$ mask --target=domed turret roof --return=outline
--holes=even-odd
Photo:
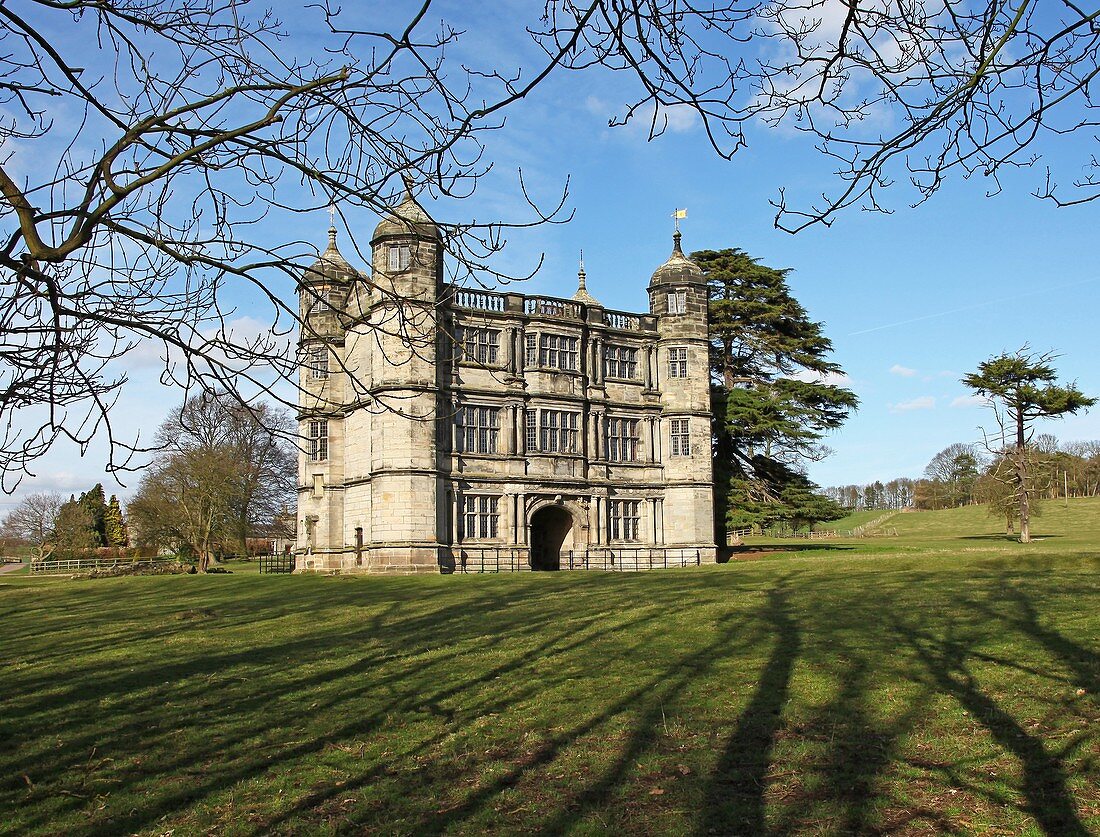
[[[384,237],[413,235],[435,239],[440,237],[440,231],[429,215],[417,202],[411,192],[407,189],[403,200],[398,206],[388,213],[376,227],[372,238],[372,242]]]
[[[337,230],[333,226],[329,230],[329,242],[327,247],[306,271],[307,280],[316,281],[322,279],[344,282],[351,280],[359,274],[342,255],[338,249],[336,243]]]
[[[674,244],[672,253],[666,262],[656,269],[651,279],[650,286],[668,284],[705,283],[705,278],[700,267],[684,255],[681,248],[681,235],[678,230],[674,235]]]

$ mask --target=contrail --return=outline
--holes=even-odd
[[[1097,281],[1098,276],[1073,282],[1029,291],[1006,297],[1001,297],[983,302],[896,322],[873,327],[849,333],[848,336],[858,336],[883,330],[983,308],[1002,303],[1070,288]]]

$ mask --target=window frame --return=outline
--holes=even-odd
[[[687,347],[669,347],[668,352],[668,372],[670,378],[675,378],[686,379],[688,376],[688,352]]]
[[[608,462],[638,462],[640,442],[638,430],[640,426],[640,420],[636,418],[610,416],[606,418],[605,433],[606,456]]]
[[[481,325],[462,325],[455,328],[455,344],[460,362],[489,366],[499,366],[501,330]]]
[[[388,272],[393,273],[405,272],[411,268],[411,248],[409,244],[392,243],[387,246],[387,268]]]
[[[691,457],[690,429],[690,420],[686,418],[671,418],[670,423],[670,456]]]
[[[456,451],[461,454],[490,455],[498,453],[500,434],[500,416],[501,408],[489,405],[472,404],[460,406],[455,415],[455,432]]]
[[[530,449],[546,453],[578,454],[579,450],[580,427],[580,414],[574,411],[550,408],[538,409],[538,421],[537,448]],[[532,437],[528,432],[528,442]]]
[[[500,522],[500,495],[472,493],[462,494],[462,508],[460,517],[461,529],[460,536],[462,540],[499,540]]]
[[[603,369],[605,378],[634,381],[639,380],[638,371],[638,348],[624,345],[606,344],[604,348]]]
[[[554,332],[539,332],[526,334],[526,354],[527,366],[542,369],[569,372],[579,372],[580,350],[580,337],[572,335],[566,335]]]
[[[642,501],[638,499],[612,499],[609,503],[609,539],[613,541],[634,542],[640,542],[641,520],[641,507]]]
[[[309,459],[313,462],[323,462],[329,459],[329,446],[328,419],[313,419],[308,421],[307,437],[309,441],[308,450]]]
[[[328,347],[323,344],[310,346],[306,349],[306,366],[309,371],[307,376],[312,380],[327,380],[330,374],[329,353]]]
[[[686,314],[686,301],[687,293],[685,289],[674,289],[667,292],[667,314],[678,315]]]

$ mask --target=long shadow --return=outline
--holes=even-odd
[[[337,738],[370,730],[386,717],[383,711],[368,714],[340,730],[330,731],[324,740],[311,741],[304,746],[287,746],[265,758],[256,753],[229,770],[215,771],[180,794],[169,793],[144,812],[133,812],[107,825],[89,826],[89,832],[117,833],[120,828],[126,832],[145,825],[193,800],[261,772],[274,761],[298,757],[322,748],[334,732]],[[594,618],[571,620],[568,635],[552,635],[539,645],[474,679],[457,684],[444,680],[436,682],[443,688],[432,694],[429,690],[409,692],[396,698],[387,708],[408,710],[412,706],[435,705],[460,690],[476,689],[477,685],[518,667],[543,659],[547,655],[583,643],[594,628]],[[304,652],[311,644],[309,640],[300,638],[290,643],[275,643],[259,651],[254,646],[246,651],[197,658],[156,669],[156,678],[170,677],[168,682],[190,681],[197,675],[235,669],[242,664],[277,664]],[[108,742],[116,749],[122,746],[140,747],[140,737],[148,732],[139,707],[119,719],[130,721],[67,740],[64,748],[50,754],[43,764],[35,757],[33,769],[40,783],[44,782],[43,771],[59,773],[70,768],[93,747]],[[180,752],[167,768],[186,770],[189,764],[217,758],[220,751],[227,751],[280,725],[261,723],[266,718],[278,717],[260,712],[265,706],[277,705],[281,695],[252,695],[236,698],[231,706],[233,712],[254,719],[253,723],[241,725],[233,737],[212,735],[208,750]],[[387,678],[371,677],[365,684],[359,679],[379,661],[377,657],[360,658],[335,671],[327,666],[308,675],[295,677],[282,685],[281,694],[301,694],[327,681],[352,682],[356,692],[378,688],[382,679],[403,680],[407,672],[395,671]],[[114,673],[92,693],[93,697],[106,690],[113,694],[129,694],[132,688],[148,684],[151,672]],[[518,633],[513,623],[520,620],[523,610],[505,607],[500,612],[508,612],[511,617],[498,633],[510,633],[514,639]],[[66,693],[57,703],[67,708],[89,699],[89,692],[83,690]],[[536,633],[547,614],[540,614],[534,621],[530,608],[526,612],[529,632]],[[343,693],[332,697],[333,702],[356,702],[357,695],[345,688]],[[402,634],[407,626],[400,619],[386,631]],[[77,729],[81,729],[81,720],[73,721],[71,712],[65,716]],[[173,693],[173,700],[183,704],[188,696]],[[657,619],[660,609],[652,607],[646,616]],[[502,706],[491,706],[487,711],[500,710]],[[447,610],[434,614],[438,620]],[[51,724],[51,732],[61,728]]]
[[[1014,534],[996,533],[998,534],[974,535],[969,535],[957,536],[957,540],[999,541],[1004,542],[1019,543],[1019,534]],[[1056,534],[1038,534],[1032,533],[1031,537],[1036,540],[1044,540],[1064,537],[1064,535]]]
[[[1073,672],[1075,685],[1085,690],[1087,695],[1094,699],[1100,691],[1100,653],[1081,645],[1053,628],[1043,625],[1034,605],[1019,588],[1011,587],[1007,592],[1007,598],[1014,603],[1020,614],[1018,617],[1006,617],[1010,622],[1064,662]]]
[[[738,556],[752,554],[775,554],[795,552],[838,552],[855,550],[856,546],[841,544],[807,543],[782,543],[782,544],[748,545],[730,547],[729,550],[734,558]]]
[[[766,778],[777,736],[783,725],[782,710],[788,699],[791,675],[802,645],[799,626],[789,613],[787,579],[780,579],[767,593],[767,605],[762,616],[775,630],[774,646],[758,680],[753,696],[741,714],[705,788],[704,805],[695,829],[697,834],[762,834],[766,833],[765,812]]]
[[[976,679],[967,668],[968,645],[950,637],[938,640],[895,619],[894,627],[898,634],[906,639],[938,688],[953,697],[976,720],[981,723],[1000,746],[1014,754],[1021,764],[1023,771],[1022,790],[1027,800],[1026,809],[1037,821],[1045,834],[1075,837],[1087,837],[1089,832],[1079,818],[1067,785],[1067,778],[1061,757],[1048,752],[1041,739],[1031,736],[1013,717],[982,691]]]

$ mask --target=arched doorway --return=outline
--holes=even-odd
[[[531,566],[533,570],[539,571],[560,570],[560,553],[562,545],[572,529],[573,519],[571,515],[564,507],[552,505],[541,508],[532,515],[530,523],[531,535]]]

